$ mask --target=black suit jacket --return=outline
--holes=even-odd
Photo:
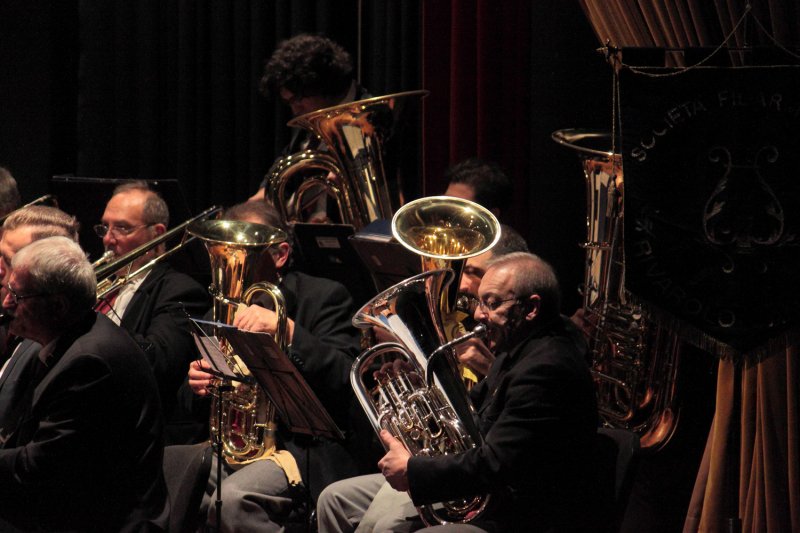
[[[51,531],[147,531],[165,523],[168,507],[162,471],[163,423],[155,380],[141,350],[129,336],[104,316],[90,312],[60,337],[47,363],[46,373],[34,388],[30,402],[0,454],[0,518],[23,528]]]
[[[368,444],[372,430],[364,433],[367,423],[363,413],[356,405],[349,378],[350,368],[360,349],[360,335],[351,322],[354,304],[343,284],[293,271],[283,277],[280,287],[286,301],[287,314],[295,323],[294,334],[288,355],[347,438],[342,443],[322,438],[314,439],[281,431],[282,446],[292,452],[297,461],[307,487],[315,499],[324,487],[334,481],[359,474],[364,470],[358,461],[364,456],[365,439]]]
[[[15,431],[21,415],[20,409],[24,409],[26,393],[29,404],[32,391],[27,390],[27,384],[33,370],[33,363],[39,352],[41,345],[31,340],[23,340],[11,355],[0,379],[0,447],[2,447],[11,434]]]
[[[187,313],[194,317],[203,316],[210,306],[210,298],[207,290],[190,277],[174,270],[167,264],[162,262],[156,265],[138,288],[125,311],[120,324],[142,347],[153,370],[159,390],[167,424],[168,443],[183,443],[182,430],[185,420],[177,405],[177,393],[186,376],[189,364],[199,356],[191,334],[191,326]]]
[[[473,389],[473,399],[478,407],[479,425],[484,438],[483,445],[456,455],[411,458],[407,467],[411,498],[418,505],[491,492],[494,500],[481,525],[492,531],[575,531],[583,527],[581,505],[587,505],[584,496],[591,481],[590,459],[597,423],[595,392],[585,360],[585,345],[579,340],[579,333],[566,319],[560,318],[547,324],[540,325],[523,341],[506,353],[499,354],[487,377]]]

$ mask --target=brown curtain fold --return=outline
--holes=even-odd
[[[735,507],[743,532],[773,531],[800,532],[800,441],[797,434],[800,421],[800,396],[797,391],[800,378],[799,350],[792,348],[781,354],[775,355],[757,364],[748,364],[741,373],[741,382],[737,382],[733,363],[728,360],[720,361],[717,388],[717,406],[704,457],[698,475],[683,532],[728,532],[728,501],[733,497],[738,503]],[[741,426],[738,442],[739,456],[733,469],[739,471],[737,484],[726,483],[726,476],[733,474],[730,462],[732,449],[728,438],[734,416],[739,418]],[[732,399],[735,387],[741,393],[741,411],[735,413]]]
[[[719,365],[715,414],[684,527],[685,532],[701,531],[706,532],[727,531],[730,514],[741,520],[742,532],[800,531],[800,442],[798,433],[800,392],[799,349],[791,348],[786,352],[746,366],[741,373],[740,382],[731,361],[722,361]],[[745,11],[746,0],[581,0],[581,4],[601,44],[609,41],[616,47],[718,47],[733,29]],[[800,7],[795,0],[751,0],[753,18],[740,25],[728,43],[728,47],[759,46],[774,46],[771,39],[758,27],[756,18],[783,47],[791,48],[800,45]],[[741,52],[730,52],[730,64],[743,65],[746,59]],[[734,392],[741,394],[741,407],[733,405]],[[684,61],[684,57],[668,54],[667,61]],[[734,482],[725,477],[736,475]],[[736,432],[731,441],[731,430]]]
[[[666,47],[670,48],[713,47],[721,45],[723,40],[733,29],[745,11],[747,0],[715,0],[711,1],[693,0],[579,0],[601,43],[608,41],[616,47]],[[800,6],[793,0],[751,0],[752,13],[783,47],[797,47],[800,43]],[[757,46],[771,46],[773,41],[756,26],[755,20],[748,20],[746,24],[741,25],[728,43],[730,47]],[[733,54],[732,62],[739,65],[743,62],[740,54]],[[680,56],[667,55],[669,59],[684,64]]]

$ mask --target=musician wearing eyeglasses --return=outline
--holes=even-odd
[[[388,453],[377,463],[382,473],[338,482],[328,487],[317,500],[319,531],[410,531],[424,528],[414,506],[490,494],[487,509],[468,526],[439,526],[433,530],[519,532],[544,531],[583,531],[592,514],[586,510],[590,458],[597,420],[594,390],[584,356],[586,348],[579,331],[559,314],[559,288],[551,267],[537,257],[526,253],[512,253],[496,259],[489,265],[479,287],[475,319],[488,326],[487,346],[496,356],[487,377],[473,388],[471,396],[478,413],[478,422],[484,441],[478,446],[453,455],[411,456],[401,442],[384,430],[380,435]]]
[[[186,368],[196,354],[187,315],[202,316],[210,306],[210,300],[206,289],[188,275],[178,272],[165,262],[158,262],[146,275],[137,277],[116,292],[104,296],[98,303],[97,309],[129,332],[144,350],[156,376],[167,421],[167,443],[187,443],[198,439],[196,432],[200,431],[188,417],[179,412],[176,395],[185,377]],[[165,201],[142,180],[121,184],[114,190],[102,216],[101,223],[93,228],[103,240],[104,249],[119,258],[165,233],[169,222],[169,212]],[[163,245],[159,245],[133,261],[117,273],[122,276],[135,271],[163,252]]]
[[[0,455],[0,531],[150,531],[164,526],[168,503],[162,472],[163,422],[155,380],[140,347],[128,335],[103,316],[92,311],[97,291],[94,271],[80,247],[67,237],[48,237],[25,246],[14,256],[3,307],[11,316],[10,332],[42,345],[19,401],[14,406],[15,428],[4,435]]]
[[[372,435],[361,412],[355,406],[354,395],[349,383],[349,372],[359,349],[359,335],[350,322],[355,306],[345,287],[333,281],[291,270],[291,244],[284,242],[269,249],[280,275],[279,287],[286,301],[287,335],[290,346],[287,354],[346,437],[344,442],[289,433],[279,428],[278,435],[279,454],[290,453],[297,466],[297,472],[278,467],[276,462],[268,458],[241,465],[232,461],[224,463],[222,484],[216,478],[216,464],[211,468],[211,477],[201,510],[209,525],[217,524],[215,492],[220,485],[222,502],[221,531],[276,531],[283,527],[303,497],[300,483],[315,498],[328,483],[374,469],[374,464],[362,466],[357,461],[365,458]],[[228,209],[223,218],[287,229],[274,208],[264,202],[247,202]],[[238,311],[232,324],[240,329],[276,334],[276,312],[256,302]],[[213,379],[201,361],[194,361],[189,370],[189,384],[199,396],[207,396]]]
[[[482,279],[491,261],[508,254],[516,252],[529,252],[528,246],[523,237],[510,226],[500,224],[501,232],[500,238],[494,247],[480,255],[468,258],[461,275],[459,289],[459,302],[467,302],[463,307],[470,312],[473,316],[465,318],[464,322],[466,330],[470,330],[475,326],[474,314],[479,304],[478,291]],[[474,373],[476,378],[480,379],[486,376],[494,359],[494,355],[480,338],[473,338],[455,347],[460,363],[470,368]]]
[[[77,241],[78,235],[78,224],[75,218],[53,207],[45,206],[31,206],[16,210],[4,220],[0,246],[0,299],[4,299],[9,293],[15,305],[22,297],[10,282],[11,263],[17,252],[32,242],[52,236],[62,236]],[[19,403],[22,399],[33,365],[42,346],[36,342],[9,333],[5,324],[2,329],[3,351],[2,357],[3,363],[0,369],[0,442],[5,442],[19,423],[19,419],[16,415]]]

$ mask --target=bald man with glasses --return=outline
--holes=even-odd
[[[118,292],[107,295],[98,305],[98,310],[129,332],[143,349],[156,377],[167,423],[166,440],[168,444],[189,444],[206,438],[191,415],[183,411],[178,400],[178,391],[183,383],[189,363],[196,358],[196,350],[191,334],[188,316],[203,316],[210,306],[210,298],[206,289],[192,278],[173,269],[168,263],[160,261],[147,274],[124,285]],[[119,258],[165,233],[169,223],[169,212],[165,201],[143,181],[133,181],[117,186],[107,204],[99,224],[94,227],[95,231],[103,240],[104,249]],[[164,252],[164,244],[155,247],[121,270],[120,275],[136,270]]]
[[[559,311],[559,286],[551,266],[530,253],[515,252],[491,261],[480,283],[475,319],[487,326],[486,346],[496,355],[487,377],[470,391],[484,442],[462,453],[447,455],[411,456],[401,442],[384,429],[380,436],[388,451],[378,464],[381,473],[341,481],[328,486],[318,498],[317,512],[320,531],[332,532],[373,531],[461,531],[482,532],[587,531],[591,529],[590,468],[597,418],[594,389],[585,359],[586,346],[579,331]],[[424,527],[414,507],[480,495],[492,494],[486,511],[470,525]]]

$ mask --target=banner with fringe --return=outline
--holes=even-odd
[[[800,68],[790,67],[698,68],[668,75],[650,76],[625,70],[620,73],[620,112],[624,181],[626,287],[661,321],[688,341],[722,356],[743,353],[764,355],[799,339],[800,323]]]

